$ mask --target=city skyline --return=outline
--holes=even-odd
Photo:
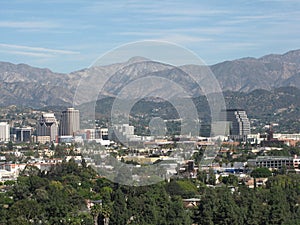
[[[184,224],[300,224],[300,65],[300,0],[239,0],[223,1],[171,0],[157,1],[135,0],[92,0],[88,1],[80,0],[11,0],[0,3],[0,72],[1,76],[0,115],[0,185],[1,191],[0,224]]]

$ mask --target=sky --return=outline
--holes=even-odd
[[[35,67],[48,68],[56,72],[66,73],[89,67],[99,57],[109,51],[127,43],[146,40],[156,40],[165,41],[177,44],[192,51],[206,63],[210,65],[224,61],[247,57],[260,57],[270,53],[281,54],[291,50],[300,49],[300,0],[212,0],[208,1],[194,0],[146,0],[100,0],[96,1],[82,0],[8,0],[1,0],[0,5],[0,61],[15,63],[25,63]]]

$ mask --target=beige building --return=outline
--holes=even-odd
[[[67,110],[63,111],[61,116],[59,128],[59,135],[62,136],[75,136],[76,132],[78,132],[80,129],[80,119],[79,110],[75,110],[74,108],[68,108]]]
[[[49,143],[51,142],[51,140],[50,136],[37,136],[36,142],[38,142],[42,144]]]

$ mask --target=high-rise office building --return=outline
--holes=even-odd
[[[122,124],[120,125],[115,125],[111,127],[107,130],[107,136],[109,140],[113,140],[118,142],[122,142],[124,143],[140,141],[141,139],[141,137],[134,134],[134,126],[132,126],[128,124]],[[103,129],[103,134],[106,133],[105,129],[104,131]]]
[[[67,110],[63,111],[61,116],[59,128],[59,135],[62,136],[74,136],[76,132],[78,132],[80,129],[80,121],[79,110],[75,110],[74,108],[68,108]]]
[[[37,127],[37,137],[48,136],[50,137],[50,141],[56,141],[56,140],[58,133],[58,123],[53,113],[43,113],[38,122]]]
[[[128,137],[134,136],[134,126],[130,126],[129,124],[124,124],[120,125],[115,125],[109,128],[108,135],[108,139],[111,140],[118,140],[122,142],[122,141],[126,141],[130,138]]]
[[[30,127],[23,127],[21,128],[15,128],[16,137],[16,141],[21,142],[31,142],[31,140],[32,128]]]
[[[231,122],[230,123],[230,135],[235,136],[245,136],[251,133],[250,128],[250,122],[245,111],[246,110],[238,109],[227,109],[226,112],[227,121]]]
[[[10,140],[10,127],[8,123],[4,122],[0,122],[0,142],[5,142]]]

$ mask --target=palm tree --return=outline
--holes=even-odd
[[[109,224],[109,220],[111,212],[111,209],[107,206],[102,207],[102,205],[100,204],[95,204],[91,209],[91,214],[93,217],[94,221],[94,225],[98,225],[99,214],[100,216],[100,213],[103,218],[103,223],[104,225],[108,225]]]
[[[102,210],[102,206],[99,204],[94,204],[94,206],[92,206],[91,210],[91,214],[93,217],[94,221],[94,225],[98,225],[98,219],[99,215]]]
[[[109,207],[105,207],[105,205],[102,209],[102,212],[101,212],[104,219],[103,218],[104,225],[109,225],[109,220],[111,212],[111,209]]]

